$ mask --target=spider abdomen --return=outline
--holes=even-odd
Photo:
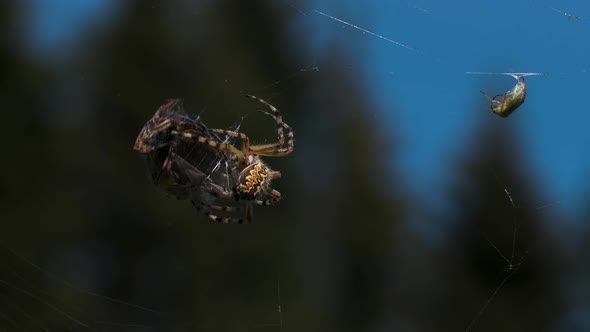
[[[240,180],[240,191],[243,195],[254,198],[262,193],[266,187],[270,185],[269,171],[268,167],[261,163],[255,163],[245,168],[242,172],[243,175]]]

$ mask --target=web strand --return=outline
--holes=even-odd
[[[393,44],[407,49],[413,51],[417,52],[418,51],[414,48],[404,44],[388,38],[384,36],[365,29],[353,24],[333,16],[325,13],[321,11],[313,9],[312,11],[318,14],[329,18],[333,20],[363,32],[364,33],[368,34],[386,41]]]

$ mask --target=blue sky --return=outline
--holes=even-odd
[[[317,57],[328,40],[336,40],[355,56],[352,67],[380,110],[367,115],[377,117],[401,139],[401,149],[395,159],[400,161],[408,190],[425,200],[437,204],[453,171],[450,160],[464,152],[465,142],[473,138],[482,121],[503,121],[514,127],[525,150],[533,178],[542,183],[548,192],[540,193],[549,203],[558,201],[557,211],[573,217],[583,204],[583,196],[590,188],[590,183],[584,179],[590,174],[590,134],[586,133],[590,117],[587,107],[588,83],[590,76],[590,3],[581,1],[542,1],[520,0],[442,2],[433,0],[348,1],[332,0],[309,1],[306,7],[298,7],[287,1],[278,3],[303,13],[298,23],[312,28],[315,33],[309,37],[310,59]],[[31,25],[23,29],[29,47],[40,54],[61,49],[65,45],[84,38],[83,32],[115,18],[118,8],[113,1],[87,0],[74,2],[30,0],[25,4]],[[510,89],[515,82],[510,76],[467,76],[466,71],[517,72],[549,72],[549,77],[530,77],[527,102],[507,120],[489,113],[489,105],[478,91],[483,88],[493,95]],[[317,10],[385,37],[379,38],[322,15]],[[408,45],[412,51],[383,38]],[[580,15],[580,19],[568,18],[567,14]]]
[[[63,0],[54,0],[50,1],[40,0],[26,0],[19,3],[23,8],[22,12],[24,16],[22,29],[26,46],[33,52],[48,53],[58,52],[71,45],[84,39],[86,32],[96,26],[107,24],[116,12],[116,1],[110,0],[79,0],[75,1]]]
[[[446,2],[422,0],[418,1],[372,1],[368,2],[316,1],[314,9],[418,50],[412,51],[321,15],[313,18],[315,26],[323,32],[314,41],[319,49],[329,38],[341,38],[344,44],[349,40],[351,53],[363,52],[360,73],[365,73],[364,83],[383,110],[396,110],[382,115],[402,139],[401,161],[408,188],[427,201],[444,193],[444,188],[453,173],[449,160],[461,153],[466,141],[475,137],[482,121],[507,121],[516,131],[530,165],[531,177],[544,185],[547,191],[539,195],[550,203],[559,202],[555,211],[574,217],[583,205],[582,197],[590,188],[589,182],[584,180],[590,172],[590,135],[587,131],[590,115],[587,110],[588,84],[590,77],[590,45],[587,41],[590,30],[590,3],[578,1],[547,2],[526,0],[494,1],[460,1]],[[526,102],[516,113],[505,119],[493,115],[479,90],[486,90],[492,95],[504,92],[514,86],[515,80],[508,76],[486,76],[466,75],[466,71],[507,72],[550,72],[548,77],[528,77],[529,91]],[[564,13],[571,13],[582,17],[569,19]]]

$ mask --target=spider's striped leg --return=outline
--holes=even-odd
[[[262,156],[275,157],[288,156],[293,150],[293,146],[286,148],[282,148],[277,144],[265,144],[263,145],[257,145],[252,147],[250,151],[251,153]]]
[[[278,203],[281,199],[281,193],[276,190],[272,189],[272,190],[269,195],[273,197],[270,198],[265,200],[255,200],[255,203],[259,205],[263,205],[267,206],[270,205],[274,205]]]
[[[213,221],[228,224],[250,224],[252,219],[252,214],[251,210],[250,205],[247,205],[246,216],[245,218],[222,217],[213,211],[228,212],[239,212],[241,208],[228,206],[211,205],[199,202],[192,201],[193,205],[198,209],[196,210],[204,214],[209,217]]]
[[[172,129],[171,134],[191,141],[195,141],[199,143],[206,144],[212,147],[220,150],[224,150],[232,153],[237,156],[239,160],[245,160],[244,153],[232,145],[221,142],[214,140],[212,140],[200,135],[194,131],[188,130],[181,132]]]
[[[211,131],[215,132],[215,133],[227,135],[233,137],[239,138],[243,141],[242,150],[242,151],[245,156],[248,152],[250,148],[250,144],[249,137],[245,134],[239,132],[221,129],[211,129]]]
[[[290,154],[294,148],[294,134],[292,128],[282,120],[282,116],[278,109],[269,103],[262,99],[251,95],[245,95],[248,97],[256,100],[269,108],[270,112],[262,112],[270,116],[275,120],[277,126],[278,142],[279,143],[250,146],[250,151],[256,154],[264,156],[284,156]],[[284,147],[285,143],[285,135],[287,138],[286,147]]]

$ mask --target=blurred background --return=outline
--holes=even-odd
[[[166,1],[64,0],[29,0],[0,3],[0,90],[4,154],[0,168],[0,331],[590,331],[589,201],[590,175],[588,108],[590,4],[574,1],[456,1],[452,3],[429,0],[353,1],[319,0],[302,1],[176,0]],[[271,143],[277,135],[272,121],[257,111],[261,106],[242,96],[247,93],[264,98],[281,110],[285,121],[295,129],[295,152],[289,157],[265,159],[284,176],[273,184],[284,198],[277,207],[256,207],[253,225],[224,225],[211,222],[186,201],[177,201],[152,185],[143,159],[130,148],[143,125],[167,98],[183,98],[186,111],[215,129],[239,127],[255,143]],[[480,90],[495,96],[513,87],[515,79],[500,75],[466,75],[468,71],[501,72],[549,72],[548,76],[530,77],[527,102],[506,120],[493,114]]]

